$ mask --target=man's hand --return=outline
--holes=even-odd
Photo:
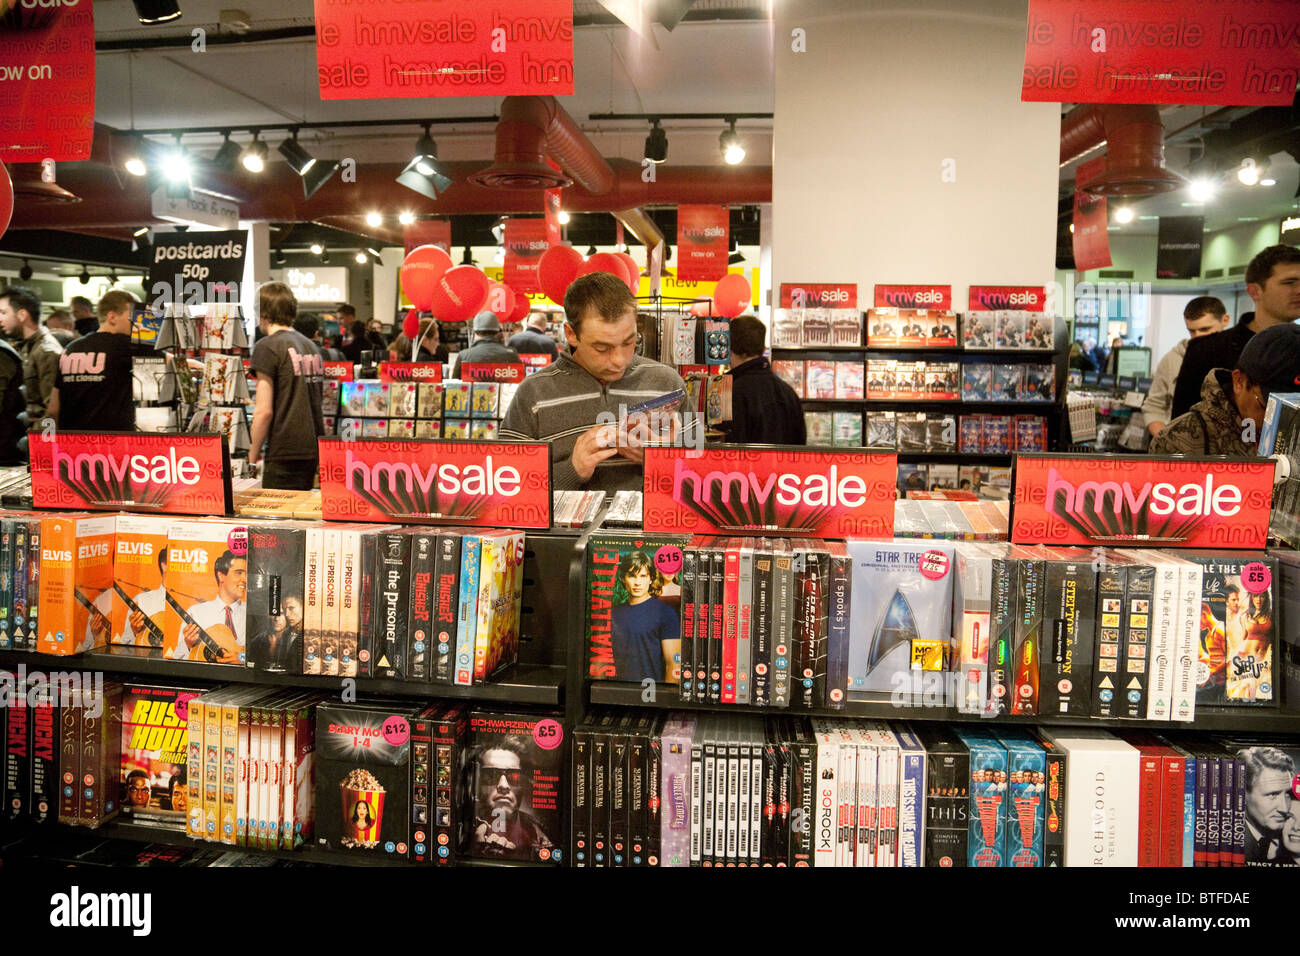
[[[193,648],[199,641],[199,629],[197,625],[191,623],[184,626],[182,630],[182,635],[188,648]]]
[[[110,627],[108,622],[101,614],[92,614],[90,622],[91,629],[96,638],[96,640],[102,642],[108,639],[110,632]]]
[[[1153,421],[1147,425],[1151,438],[1157,437],[1164,429],[1167,423],[1158,421]]]
[[[608,459],[620,453],[615,441],[614,427],[606,425],[597,425],[589,429],[578,437],[571,455],[571,464],[579,479],[586,481],[592,477],[597,463]]]
[[[129,619],[133,634],[138,635],[144,631],[146,626],[146,621],[144,613],[138,610],[130,612]]]

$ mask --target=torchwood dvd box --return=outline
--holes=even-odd
[[[461,793],[467,824],[465,854],[471,858],[563,863],[561,804],[564,780],[564,730],[558,719],[536,714],[471,711],[461,778]]]

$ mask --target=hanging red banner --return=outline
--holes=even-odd
[[[403,227],[404,254],[409,255],[413,249],[423,245],[435,245],[450,253],[451,249],[451,224],[449,220],[436,219],[419,221]]]
[[[717,281],[727,274],[729,251],[729,218],[728,207],[723,205],[683,205],[678,207],[677,236],[678,241],[677,278],[682,281]]]
[[[561,189],[544,190],[544,214],[546,225],[546,236],[548,245],[558,245],[562,243],[562,236],[561,225],[559,221],[559,214],[561,210]]]
[[[1105,197],[1076,189],[1074,201],[1072,246],[1076,270],[1082,271],[1110,266],[1112,262],[1109,246],[1107,201]],[[1079,166],[1076,172],[1076,184],[1090,183],[1104,171],[1106,160],[1104,155]]]
[[[363,5],[329,0],[315,0],[318,78],[322,100],[565,94],[574,93],[572,0],[481,0],[472,4],[449,4],[442,0],[369,0]]]
[[[504,283],[517,292],[532,293],[541,291],[537,271],[540,258],[550,246],[547,238],[548,224],[545,219],[527,219],[513,218],[506,221],[504,242],[505,248],[504,271]]]
[[[1110,0],[1029,0],[1022,101],[1164,104],[1290,106],[1300,73],[1300,25],[1294,0],[1253,0],[1248,4],[1206,0],[1129,0],[1119,5]]]
[[[89,160],[94,132],[95,86],[94,26],[91,3],[63,0],[63,4],[27,0],[0,4],[0,78],[0,160],[5,163]]]

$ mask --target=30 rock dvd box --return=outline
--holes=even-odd
[[[464,854],[471,858],[563,863],[561,801],[564,788],[564,730],[558,719],[537,715],[475,711],[470,715],[466,754],[461,777],[461,790],[468,830]]]

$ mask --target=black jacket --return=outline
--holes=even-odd
[[[471,363],[520,363],[518,353],[489,337],[478,338],[470,347],[459,351],[456,355],[453,372],[453,379],[460,379],[461,366],[463,361],[467,361]]]
[[[1170,420],[1186,413],[1201,399],[1201,389],[1207,375],[1216,368],[1233,369],[1246,345],[1255,333],[1250,329],[1249,324],[1254,318],[1254,312],[1243,314],[1236,325],[1224,331],[1189,340],[1175,386]]]
[[[732,369],[732,420],[725,425],[727,442],[737,444],[806,445],[806,428],[800,401],[793,389],[773,373],[767,358],[759,357]]]

